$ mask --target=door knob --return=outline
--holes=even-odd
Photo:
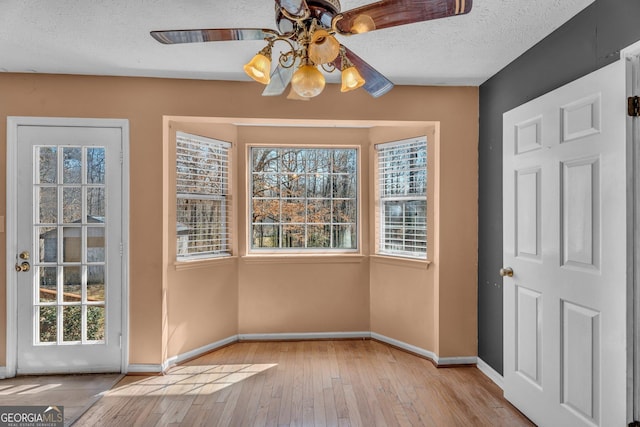
[[[505,268],[501,268],[499,271],[500,276],[505,277],[513,277],[513,275],[514,273],[512,268],[510,267],[503,267]]]
[[[20,264],[16,263],[15,268],[16,272],[28,272],[30,269],[30,264],[27,262],[25,261]]]
[[[30,253],[28,251],[24,251],[19,254],[19,258],[24,260],[28,260],[30,257]]]

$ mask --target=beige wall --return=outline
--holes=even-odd
[[[130,120],[130,231],[130,364],[158,364],[169,358],[238,333],[354,331],[370,330],[446,356],[476,355],[477,149],[478,89],[470,87],[398,87],[377,100],[362,91],[342,95],[336,85],[330,85],[320,97],[305,103],[258,96],[263,88],[254,83],[108,77],[23,74],[0,74],[0,170],[6,170],[6,116],[39,116],[125,118]],[[439,174],[433,188],[440,205],[434,216],[437,225],[433,232],[439,255],[427,269],[372,261],[367,256],[371,242],[363,240],[363,257],[264,261],[244,256],[245,188],[238,186],[235,202],[239,214],[233,227],[239,242],[235,250],[242,257],[188,266],[177,266],[173,260],[175,251],[175,207],[171,184],[171,136],[168,117],[194,117],[180,120],[173,127],[206,125],[202,132],[232,132],[231,128],[200,117],[282,120],[302,124],[311,119],[384,121],[385,126],[398,126],[398,120],[439,123]],[[0,319],[6,316],[5,234],[0,232]],[[243,160],[243,145],[269,134],[248,128],[237,132],[236,159]],[[6,178],[0,173],[0,216],[6,216]],[[6,327],[0,327],[0,367],[5,361]],[[343,130],[362,147],[368,143],[359,130]],[[365,213],[362,230],[372,230]],[[365,211],[371,204],[363,190]],[[290,133],[305,132],[305,141],[310,132],[294,128]]]

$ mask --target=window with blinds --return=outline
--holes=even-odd
[[[378,161],[378,176],[379,208],[380,218],[378,232],[378,250],[379,254],[420,258],[426,259],[427,253],[427,144],[426,137],[380,144],[376,145]]]
[[[176,180],[177,208],[177,260],[201,259],[231,255],[229,221],[230,214],[229,185],[229,157],[230,143],[180,132],[176,134],[176,165],[177,169]]]

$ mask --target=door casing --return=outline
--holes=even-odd
[[[6,199],[6,338],[6,364],[3,371],[0,366],[0,378],[8,378],[16,376],[17,366],[17,330],[18,326],[17,309],[17,277],[13,267],[18,249],[17,244],[17,222],[18,216],[16,203],[18,191],[16,175],[18,134],[18,126],[104,127],[113,127],[122,129],[122,187],[121,191],[122,221],[122,313],[121,372],[126,373],[128,364],[129,332],[129,191],[129,121],[125,119],[73,118],[31,117],[20,117],[8,116],[7,120]]]

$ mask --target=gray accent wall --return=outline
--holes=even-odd
[[[478,324],[478,356],[498,372],[503,374],[503,298],[502,279],[497,272],[502,266],[502,117],[503,113],[617,60],[620,56],[620,50],[640,40],[640,0],[597,0],[584,10],[480,86],[479,157],[479,211]]]

